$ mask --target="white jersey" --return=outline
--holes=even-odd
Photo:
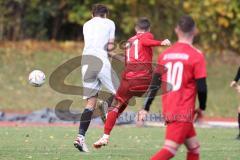
[[[85,44],[83,52],[84,57],[82,59],[82,80],[84,89],[83,92],[83,100],[97,95],[103,84],[111,93],[115,94],[117,89],[119,85],[119,80],[117,75],[114,70],[113,70],[109,61],[107,52],[106,47],[109,40],[115,38],[115,25],[113,21],[109,19],[99,17],[95,17],[85,23],[83,27],[84,40]],[[100,59],[102,63],[101,65],[96,59],[92,58],[92,55]],[[85,56],[90,54],[91,56]]]
[[[110,39],[114,39],[115,37],[115,25],[113,21],[109,19],[105,18],[97,17],[93,17],[93,18],[85,23],[83,27],[84,40],[85,44],[84,46],[83,55],[93,55],[98,57],[102,59],[103,58],[107,58],[108,56],[105,45],[106,46]]]

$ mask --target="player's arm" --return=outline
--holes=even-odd
[[[148,38],[144,38],[146,39],[143,39],[142,44],[143,46],[152,47],[164,45],[168,45],[167,46],[171,45],[171,42],[167,39],[166,39],[162,41],[160,41]]]
[[[125,62],[125,57],[122,55],[118,54],[113,51],[114,49],[114,39],[110,39],[108,43],[107,49],[108,51],[108,56],[119,61],[124,62]]]
[[[145,113],[149,112],[150,108],[151,105],[158,91],[161,87],[161,77],[162,73],[164,70],[165,69],[159,66],[155,69],[155,70],[153,74],[152,79],[147,92],[147,97],[145,99],[143,107],[142,112],[146,112]]]
[[[137,117],[137,121],[139,122],[143,122],[145,119],[150,109],[150,107],[157,93],[161,86],[161,74],[158,72],[154,72],[153,77],[151,81],[150,85],[147,92],[147,97],[145,99],[144,104],[142,110],[139,111]]]
[[[207,94],[207,87],[206,78],[198,78],[200,79],[196,79],[197,91],[199,104],[199,108],[194,112],[197,114],[195,121],[197,121],[201,119],[202,119],[204,111],[206,110]]]
[[[159,72],[155,72],[153,75],[153,77],[147,93],[147,96],[145,100],[143,109],[148,112],[150,109],[150,107],[157,93],[161,86],[161,74]]]
[[[240,78],[240,66],[238,70],[238,71],[234,79],[237,83],[238,82]]]
[[[115,37],[115,25],[113,22],[111,25],[110,33],[110,37],[108,42],[107,49],[109,57],[114,58],[112,59],[116,59],[120,61],[125,62],[125,57],[122,55],[117,54],[113,52],[115,45],[114,47],[115,43],[114,45]]]
[[[203,111],[207,110],[206,109],[207,95],[207,87],[206,78],[201,78],[196,80],[197,88],[198,97],[199,103],[199,108]]]
[[[196,82],[197,93],[199,102],[199,108],[195,110],[196,118],[195,116],[195,121],[201,121],[202,117],[203,119],[204,110],[206,109],[207,93],[207,86],[206,79],[207,75],[206,62],[204,55],[202,53],[197,55],[200,56],[197,59],[196,63],[194,63],[194,68],[193,73],[194,71],[194,78]]]
[[[238,71],[234,79],[231,83],[230,86],[233,87],[237,87],[237,82],[239,81],[240,77],[240,66],[238,70]]]
[[[118,54],[117,54],[113,52],[108,52],[109,57],[110,57],[119,61],[124,62],[125,62],[125,56]]]

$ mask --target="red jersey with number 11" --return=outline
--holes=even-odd
[[[206,65],[204,55],[199,51],[192,46],[185,43],[181,43],[177,42],[171,47],[166,50],[159,56],[158,61],[158,65],[167,67],[167,72],[162,75],[162,81],[168,82],[173,90],[162,96],[163,114],[164,118],[168,121],[188,121],[192,122],[194,115],[196,95],[197,92],[196,87],[196,79],[202,78],[206,78]]]
[[[129,39],[128,42],[126,46],[125,58],[126,60],[125,65],[124,78],[129,79],[135,79],[140,77],[143,78],[151,78],[152,72],[152,60],[153,54],[152,47],[161,45],[161,41],[154,40],[154,36],[149,32],[146,32],[142,33],[138,33],[134,36]]]

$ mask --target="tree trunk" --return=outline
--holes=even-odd
[[[51,35],[51,39],[57,39],[58,34],[62,24],[62,21],[64,17],[64,10],[67,5],[67,2],[65,0],[61,0],[61,1],[58,8],[57,12],[57,16],[54,18],[53,19],[54,22],[53,23],[52,31]]]
[[[0,40],[4,40],[4,18],[2,14],[1,13],[0,20]]]

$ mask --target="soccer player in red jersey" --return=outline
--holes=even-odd
[[[152,60],[153,54],[152,47],[157,46],[166,45],[170,45],[170,41],[167,39],[163,41],[159,41],[155,40],[153,36],[150,32],[150,21],[146,18],[140,18],[136,24],[135,30],[137,31],[136,35],[129,39],[126,45],[125,60],[125,68],[122,74],[122,78],[113,103],[111,109],[108,113],[107,118],[105,124],[103,137],[98,140],[98,141],[94,143],[94,148],[100,148],[100,147],[108,144],[109,138],[110,133],[114,126],[116,121],[120,114],[124,111],[127,106],[129,100],[134,96],[142,96],[147,90],[151,81],[152,77]]]
[[[203,116],[203,112],[206,107],[207,92],[206,77],[206,67],[204,55],[198,50],[193,47],[192,43],[197,32],[194,20],[189,15],[181,17],[175,30],[178,37],[178,42],[177,42],[161,54],[158,59],[158,67],[165,66],[167,71],[163,73],[162,71],[157,68],[154,72],[153,78],[151,83],[145,103],[144,108],[141,112],[146,114],[156,94],[157,90],[152,88],[156,88],[166,89],[162,82],[168,82],[171,86],[171,91],[162,96],[162,113],[166,123],[166,132],[164,147],[152,157],[151,160],[168,160],[174,157],[180,145],[184,144],[187,149],[187,160],[199,160],[200,158],[199,153],[200,146],[196,137],[196,133],[194,127],[194,115],[197,114],[196,119],[200,120]],[[198,94],[199,104],[199,108],[195,110],[195,102],[197,93]]]

